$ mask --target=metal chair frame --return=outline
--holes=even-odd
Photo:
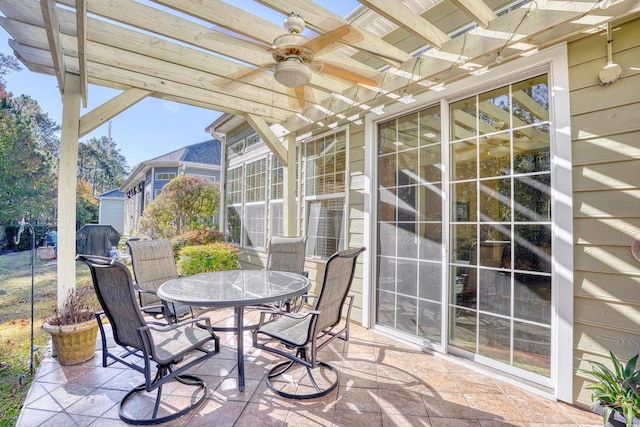
[[[318,352],[336,338],[348,341],[350,317],[353,304],[353,295],[348,295],[355,271],[357,256],[366,249],[365,248],[349,249],[335,253],[327,261],[322,287],[319,295],[309,297],[317,300],[314,308],[306,313],[295,313],[279,310],[266,310],[262,312],[258,326],[252,333],[254,347],[282,356],[288,360],[274,366],[267,374],[267,385],[275,393],[284,397],[298,399],[310,399],[324,396],[336,388],[339,382],[339,374],[336,368],[325,362],[318,360]],[[306,394],[290,393],[275,387],[271,380],[284,374],[296,365],[303,365],[316,392]],[[335,378],[324,388],[320,387],[314,377],[313,370],[320,366],[328,369]],[[345,324],[341,326],[343,309],[346,303]],[[340,271],[341,268],[349,271]]]
[[[273,236],[268,242],[266,270],[285,271],[295,273],[308,277],[308,272],[304,270],[306,249],[307,236]],[[306,299],[306,294],[293,299],[282,301],[280,305],[286,312],[299,311]]]
[[[118,362],[143,374],[145,378],[145,382],[129,391],[122,399],[119,406],[119,416],[126,423],[137,425],[148,425],[162,423],[176,419],[199,406],[207,396],[207,387],[205,382],[196,376],[184,372],[220,352],[219,338],[212,330],[209,318],[195,318],[168,325],[155,323],[147,323],[140,311],[131,277],[128,268],[116,260],[108,258],[81,254],[76,259],[88,265],[91,271],[94,288],[103,311],[96,314],[101,335],[102,351],[102,365],[106,367]],[[199,398],[175,412],[162,416],[158,416],[162,395],[163,385],[174,379],[183,384],[197,388],[192,395],[202,394]],[[144,391],[149,392],[156,391],[154,406],[150,418],[136,418],[127,414],[124,408],[127,401],[136,394]],[[111,325],[115,342],[123,349],[125,353],[119,354],[109,351],[106,332],[102,322],[102,315],[107,317]],[[111,299],[115,296],[121,298],[117,303],[116,314],[112,312]],[[185,356],[195,352],[198,356],[186,360]],[[213,350],[204,346],[213,340]],[[131,356],[137,357],[134,362],[126,359]],[[125,322],[132,320],[134,324],[130,325]],[[185,346],[175,346],[180,342]]]
[[[152,315],[162,315],[168,323],[174,323],[187,314],[194,318],[194,312],[192,307],[186,305],[163,301],[156,295],[157,288],[163,283],[168,280],[179,277],[173,256],[173,248],[169,240],[165,239],[147,240],[142,240],[138,238],[131,238],[126,242],[131,258],[135,280],[134,286],[138,294],[141,309],[146,313]],[[153,264],[156,268],[149,268]]]

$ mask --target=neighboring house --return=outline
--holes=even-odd
[[[220,142],[215,139],[191,145],[140,163],[120,188],[125,195],[124,214],[124,232],[130,234],[135,232],[139,218],[147,205],[156,198],[164,186],[172,179],[180,175],[194,175],[207,177],[214,182],[220,183],[221,158],[220,153]]]
[[[585,377],[578,368],[591,369],[585,359],[605,361],[609,350],[628,359],[640,349],[640,264],[631,254],[630,243],[640,232],[640,129],[637,118],[640,113],[640,36],[640,18],[616,26],[615,60],[626,71],[621,80],[603,86],[598,75],[607,62],[605,37],[599,32],[493,67],[481,76],[471,76],[415,97],[415,103],[398,103],[346,125],[332,128],[321,125],[298,137],[295,172],[295,234],[308,236],[306,268],[314,282],[321,277],[326,257],[345,247],[367,246],[352,289],[357,298],[353,318],[365,325],[437,352],[454,355],[526,383],[567,402],[591,403]],[[244,268],[264,268],[268,238],[283,233],[283,166],[244,120],[225,114],[209,126],[209,131],[226,139],[226,229],[233,243],[243,248],[242,260]]]
[[[99,215],[98,224],[107,225],[112,225],[121,235],[124,231],[124,220],[125,198],[125,194],[117,188],[96,196],[99,201]]]

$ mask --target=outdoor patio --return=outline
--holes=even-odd
[[[321,399],[298,401],[281,398],[268,390],[265,384],[265,373],[275,358],[252,349],[250,333],[245,333],[247,391],[241,394],[237,389],[235,338],[230,334],[221,334],[222,352],[195,370],[206,380],[209,396],[199,408],[167,425],[186,426],[212,425],[221,426],[392,426],[418,425],[423,426],[602,426],[600,417],[567,404],[555,402],[529,389],[516,386],[489,373],[484,374],[468,368],[454,360],[429,354],[414,346],[404,344],[353,323],[350,342],[334,341],[330,348],[323,350],[322,359],[338,365],[341,375],[340,384],[336,391]],[[47,354],[40,365],[17,425],[21,427],[46,425],[65,426],[101,426],[126,425],[118,419],[118,401],[133,387],[143,382],[143,376],[118,364],[102,368],[99,348],[94,359],[79,365],[61,367],[47,348]],[[231,310],[212,311],[212,320],[218,324],[231,322]],[[177,388],[170,392],[178,399],[185,399]]]

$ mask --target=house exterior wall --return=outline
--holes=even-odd
[[[609,85],[602,86],[597,75],[607,62],[607,39],[601,32],[568,44],[568,67],[570,94],[571,146],[573,216],[573,270],[566,283],[573,281],[573,324],[573,352],[562,352],[558,358],[569,359],[567,372],[573,364],[573,391],[562,398],[586,406],[591,405],[590,392],[585,389],[587,377],[578,370],[591,368],[586,360],[607,361],[609,349],[625,360],[639,352],[640,343],[640,263],[631,254],[630,245],[634,237],[640,235],[640,93],[640,72],[636,58],[640,57],[640,19],[615,26],[613,33],[613,61],[623,67],[623,79]],[[349,146],[348,159],[349,164],[347,206],[347,247],[376,244],[368,240],[365,219],[369,213],[368,196],[370,189],[365,177],[364,126],[351,124],[348,129]],[[363,288],[368,281],[366,255],[359,262],[352,290],[356,294],[354,320],[367,319],[366,313],[372,310],[363,299]],[[243,266],[250,268],[263,268],[266,260],[266,250],[245,250],[242,257]],[[306,268],[314,284],[322,278],[325,262],[307,259]],[[298,199],[299,224],[298,233],[304,234],[306,223],[303,197]],[[304,194],[304,179],[299,179],[299,194]],[[242,158],[235,158],[230,165],[241,163]]]
[[[129,195],[127,197],[124,204],[125,217],[124,218],[124,233],[128,234],[132,234],[136,230],[137,226],[137,222],[140,216],[141,211],[141,207],[143,203],[143,193],[139,192],[138,193]]]
[[[640,19],[612,27],[613,62],[619,64],[623,70],[622,79],[612,84],[602,86],[597,75],[607,62],[606,38],[601,32],[568,45],[571,98],[574,200],[574,291],[574,368],[591,369],[586,360],[607,361],[609,349],[625,360],[638,353],[640,348],[640,262],[633,258],[630,249],[631,240],[640,233],[640,72],[637,59],[640,55]],[[585,404],[590,404],[590,392],[584,389],[586,377],[578,371],[574,377],[574,390],[575,400]]]
[[[120,234],[124,233],[124,208],[125,203],[124,199],[119,199],[101,198],[99,205],[99,224],[104,224],[113,226]]]

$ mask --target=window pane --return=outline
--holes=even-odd
[[[549,120],[549,90],[547,82],[547,75],[543,75],[513,84],[512,87],[514,127],[519,124],[529,124],[541,122],[545,122]]]
[[[284,236],[284,222],[283,201],[270,202],[270,213],[269,217],[270,235],[273,236]]]
[[[307,256],[325,259],[343,247],[344,231],[344,224],[343,220],[344,212],[344,199],[328,199],[330,200],[314,201],[309,203],[307,233],[308,239],[306,252]]]
[[[232,243],[239,245],[241,244],[241,224],[242,213],[241,206],[227,206],[227,231]]]
[[[480,220],[484,222],[511,222],[511,179],[507,178],[505,179],[497,179],[480,181]]]
[[[419,150],[409,150],[398,153],[398,185],[410,185],[418,183],[419,175],[419,170],[418,166],[419,158]]]
[[[521,319],[541,323],[547,325],[551,325],[551,277],[539,275],[519,273],[515,275],[514,290],[514,317]]]
[[[419,139],[418,112],[398,118],[398,150],[404,150],[408,148],[417,147],[418,145]]]
[[[397,297],[397,323],[396,325],[397,329],[405,331],[415,335],[417,332],[416,326],[417,310],[417,299],[399,295]]]
[[[440,304],[422,300],[418,300],[418,336],[424,337],[436,342],[441,341],[441,314],[442,310]]]
[[[417,297],[417,283],[418,265],[415,260],[397,260],[397,292],[408,296]]]
[[[476,115],[476,97],[475,96],[455,102],[450,105],[450,119],[451,127],[450,132],[451,136],[451,140],[460,140],[469,138],[478,134],[477,130]]]
[[[514,180],[514,220],[518,222],[547,221],[551,221],[551,195],[550,174],[545,174],[541,175],[533,175],[516,177]]]
[[[390,121],[379,125],[379,154],[390,153],[395,152],[397,148],[396,123],[396,118]]]
[[[479,354],[486,356],[505,363],[510,363],[510,352],[511,324],[510,320],[480,313],[479,318],[479,342],[483,344],[478,346]]]
[[[551,273],[551,232],[550,225],[516,225],[514,228],[515,233],[514,262],[514,269],[519,270],[534,271],[547,273]]]
[[[257,247],[261,248],[265,247],[265,204],[263,203],[257,204],[245,205],[245,220],[244,224],[245,236],[245,245],[251,247]]]
[[[475,139],[450,144],[451,150],[451,156],[452,178],[453,181],[464,180],[476,178],[477,174],[477,144]]]
[[[518,322],[514,322],[514,340],[513,344],[514,350],[514,365],[532,372],[538,373],[545,376],[550,376],[551,336],[551,332],[550,328]]]

